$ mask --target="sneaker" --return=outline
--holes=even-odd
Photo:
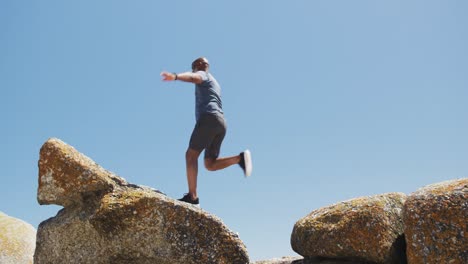
[[[177,200],[181,201],[191,204],[199,206],[199,198],[198,198],[194,200],[191,197],[189,193],[185,194],[183,198]]]
[[[245,150],[244,152],[240,153],[241,159],[239,163],[239,165],[242,169],[244,172],[245,177],[249,177],[251,175],[252,169],[252,165],[251,154],[249,150]]]

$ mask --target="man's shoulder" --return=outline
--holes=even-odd
[[[208,73],[204,71],[198,71],[194,73],[202,77],[203,82],[204,81],[208,80]]]

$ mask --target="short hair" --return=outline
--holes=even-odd
[[[202,64],[208,66],[209,64],[208,60],[204,57],[200,57],[198,58],[192,62],[192,70],[195,70],[196,67]]]

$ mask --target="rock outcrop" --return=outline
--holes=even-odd
[[[328,263],[332,260],[337,263],[362,263],[366,262],[381,263],[402,263],[406,257],[400,252],[404,251],[403,224],[401,214],[406,195],[401,193],[390,193],[381,195],[353,199],[313,211],[295,224],[291,237],[291,244],[294,251],[303,256],[311,263]]]
[[[411,194],[405,204],[403,213],[407,246],[407,253],[408,263],[412,264],[421,263],[439,263],[462,264],[468,264],[468,178],[450,181],[427,186]]]
[[[38,200],[39,204],[56,204],[65,206],[56,216],[41,223],[37,233],[37,244],[34,260],[36,264],[71,263],[108,263],[121,264],[138,263],[183,264],[213,263],[242,264],[249,263],[247,251],[239,237],[227,228],[220,219],[194,206],[170,198],[160,192],[150,188],[127,183],[124,179],[102,168],[90,159],[58,139],[49,139],[40,150]]]
[[[31,225],[19,219],[14,218],[0,212],[0,264],[32,264],[36,241],[36,229]]]

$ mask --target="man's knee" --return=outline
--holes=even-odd
[[[187,161],[189,161],[198,160],[199,154],[200,156],[200,151],[198,151],[190,148],[188,149],[187,150],[185,156]]]
[[[216,170],[215,163],[216,160],[211,158],[205,158],[204,163],[205,161],[205,168],[210,171],[214,171]]]

